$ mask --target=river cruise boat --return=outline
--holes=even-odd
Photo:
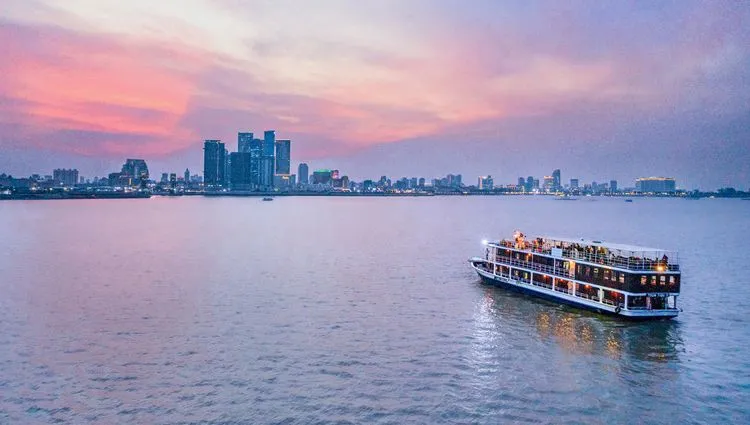
[[[672,318],[678,315],[677,299],[680,291],[680,271],[677,252],[672,251],[591,240],[548,237],[527,239],[523,233],[516,231],[512,239],[493,242],[485,242],[485,257],[474,257],[469,260],[471,265],[485,282],[577,307],[626,318],[639,320]]]

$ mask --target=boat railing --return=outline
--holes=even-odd
[[[516,259],[509,257],[498,255],[496,261],[512,266],[522,267],[525,268],[564,278],[571,279],[571,277],[567,269],[557,269],[554,267],[523,260]]]
[[[658,260],[642,257],[637,257],[633,256],[627,257],[615,254],[611,252],[602,253],[595,250],[589,251],[584,249],[566,248],[562,248],[561,251],[563,258],[590,262],[610,266],[632,270],[649,271],[679,271],[679,265],[663,259]],[[498,246],[527,252],[538,253],[553,256],[552,248],[543,245],[539,245],[526,241],[519,244],[512,241],[504,240],[498,242]]]
[[[628,310],[647,310],[652,311],[657,310],[655,311],[664,310],[678,310],[678,308],[666,306],[663,308],[651,308],[644,306],[630,306],[629,305]]]

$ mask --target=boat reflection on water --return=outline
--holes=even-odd
[[[496,320],[501,320],[505,326],[521,326],[527,328],[534,327],[539,338],[545,342],[553,342],[565,351],[575,354],[599,355],[617,359],[626,357],[649,362],[665,362],[678,361],[684,345],[680,333],[680,323],[676,321],[663,321],[647,323],[638,323],[624,322],[576,309],[506,291],[492,287],[484,287],[485,295],[483,302],[486,312]]]

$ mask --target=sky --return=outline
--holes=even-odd
[[[750,3],[740,0],[607,1],[423,0],[180,0],[65,0],[3,0],[0,10],[0,171],[16,175],[49,174],[53,168],[77,168],[88,177],[118,170],[125,158],[146,158],[152,173],[202,171],[202,140],[219,138],[235,151],[238,131],[276,130],[278,138],[292,138],[292,162],[308,162],[312,168],[334,167],[355,179],[463,173],[465,182],[473,183],[479,175],[493,174],[496,183],[514,183],[518,176],[543,176],[560,167],[563,179],[578,178],[585,182],[618,179],[621,187],[632,186],[634,177],[658,175],[676,176],[679,187],[711,189],[727,186],[750,189]]]

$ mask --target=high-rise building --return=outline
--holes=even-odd
[[[251,171],[252,167],[252,154],[249,152],[232,152],[230,155],[230,170],[231,186],[232,190],[250,190],[254,188]]]
[[[160,182],[164,184],[168,183],[169,177],[168,173],[162,173],[161,176]]]
[[[275,166],[273,157],[262,157],[260,163],[259,172],[260,180],[259,184],[264,190],[268,190],[273,187],[274,177],[274,170]]]
[[[534,189],[535,185],[535,178],[534,180],[533,176],[528,176],[526,180],[525,188],[527,192],[531,192]]]
[[[176,173],[171,173],[169,177],[169,183],[171,188],[174,189],[176,188],[177,184],[177,177]]]
[[[129,176],[137,180],[148,180],[149,176],[149,172],[145,160],[141,159],[126,159],[126,163],[122,166],[121,173],[125,175]]]
[[[185,185],[189,185],[190,181],[190,173],[189,169],[186,168],[186,169],[183,175]]]
[[[298,167],[298,175],[299,183],[305,185],[309,183],[309,179],[308,177],[309,173],[309,169],[308,164],[304,163],[300,163]]]
[[[259,183],[262,188],[267,190],[272,188],[274,183],[275,165],[275,130],[269,130],[264,132],[264,136],[259,171],[260,182]]]
[[[267,156],[273,157],[275,152],[275,143],[276,139],[274,130],[268,130],[264,132],[263,147],[263,155],[269,157]]]
[[[328,169],[323,169],[319,170],[315,170],[312,175],[312,184],[322,184],[326,185],[326,184],[330,185],[333,179],[332,175],[333,175],[332,171]]]
[[[494,183],[492,178],[491,175],[487,175],[489,176],[480,176],[478,179],[478,189],[481,190],[492,190],[494,187]]]
[[[618,190],[618,185],[616,180],[611,180],[609,186],[610,191],[613,193],[617,192]]]
[[[220,140],[205,140],[204,145],[204,182],[207,187],[222,187],[226,185],[226,174],[227,158],[225,146]]]
[[[425,185],[426,182],[424,177],[420,177],[418,181],[418,187],[422,188],[426,186]]]
[[[579,179],[570,179],[570,188],[573,189],[578,189],[579,187]]]
[[[549,192],[554,190],[554,181],[555,181],[553,176],[544,176],[543,181],[543,185],[542,187],[544,191]]]
[[[525,187],[525,179],[523,177],[519,177],[517,186],[520,190],[521,189]]]
[[[243,153],[250,153],[252,143],[254,139],[254,134],[251,132],[238,132],[238,152]]]
[[[69,186],[75,186],[78,182],[78,175],[79,173],[77,169],[54,169],[53,172],[53,177],[52,179],[56,185]]]
[[[251,180],[251,184],[256,188],[260,187],[261,181],[261,174],[260,174],[262,158],[263,148],[263,140],[257,138],[252,140],[250,147],[251,161],[250,168]]]
[[[552,190],[557,191],[558,191],[562,188],[561,177],[561,173],[560,169],[555,169],[552,174],[553,180]]]
[[[287,175],[291,174],[290,165],[290,156],[291,140],[277,140],[275,143],[275,168],[276,166],[275,174],[282,175]]]
[[[636,191],[647,193],[672,193],[676,191],[676,184],[674,178],[658,177],[649,177],[645,178],[640,178],[636,179]]]

